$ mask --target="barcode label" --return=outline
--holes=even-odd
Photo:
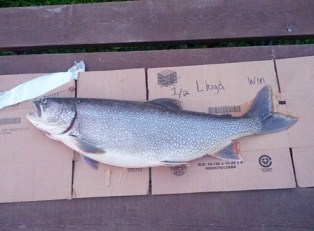
[[[16,124],[20,124],[21,122],[21,117],[17,117],[13,118],[0,118],[0,126],[3,125]]]
[[[241,106],[239,105],[235,105],[237,106],[229,106],[213,107],[209,107],[208,109],[208,113],[211,114],[226,114],[238,112],[241,112]]]

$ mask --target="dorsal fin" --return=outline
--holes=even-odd
[[[168,109],[177,110],[182,110],[181,103],[181,101],[175,99],[167,98],[157,98],[159,99],[155,99],[148,102],[151,103],[159,105],[164,107]]]

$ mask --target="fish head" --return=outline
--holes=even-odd
[[[76,107],[75,103],[73,99],[57,98],[40,98],[42,99],[37,99],[33,101],[33,103],[37,111],[28,113],[27,118],[34,126],[43,131],[50,134],[61,134],[68,130],[74,122],[76,115]]]

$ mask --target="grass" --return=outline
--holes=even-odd
[[[154,50],[175,49],[205,48],[222,47],[236,47],[249,46],[276,45],[283,45],[306,44],[314,44],[314,38],[307,39],[297,39],[275,40],[258,40],[250,41],[252,40],[238,41],[210,42],[206,43],[195,43],[191,44],[187,43],[179,44],[165,44],[133,45],[117,46],[105,47],[101,46],[86,48],[73,48],[51,49],[28,50],[14,51],[0,51],[0,55],[8,55],[31,54],[39,54],[62,53],[100,52],[125,51]],[[78,0],[46,0],[42,1],[34,0],[26,0],[16,1],[4,0],[0,0],[0,7],[15,7],[38,6],[48,5],[71,4],[85,3],[108,2],[120,2],[124,0]]]
[[[46,1],[30,0],[13,1],[7,0],[0,0],[0,7],[18,7],[35,6],[52,5],[69,4],[88,3],[106,2],[110,2],[127,1],[125,0],[44,0]]]
[[[267,40],[245,41],[232,41],[220,42],[200,43],[188,44],[190,43],[163,45],[154,44],[148,45],[131,45],[119,46],[103,47],[103,46],[83,48],[69,48],[47,49],[30,50],[8,51],[0,51],[0,55],[12,55],[35,54],[45,54],[68,53],[78,53],[101,52],[113,52],[136,51],[158,50],[181,49],[188,49],[209,48],[232,47],[262,46],[269,45],[287,45],[310,44],[314,44],[314,39],[291,39],[289,40]]]

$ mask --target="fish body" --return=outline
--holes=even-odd
[[[196,159],[208,154],[227,159],[235,156],[226,152],[216,155],[223,149],[230,146],[234,140],[244,136],[281,131],[293,125],[297,120],[292,117],[272,112],[271,89],[265,86],[258,94],[252,105],[251,109],[242,117],[232,117],[228,115],[219,116],[196,112],[182,110],[178,101],[171,99],[159,99],[154,101],[144,102],[98,99],[48,98],[34,102],[38,112],[28,114],[28,119],[37,127],[42,130],[52,138],[62,142],[86,157],[95,161],[121,167],[149,167],[185,164],[189,161]]]

